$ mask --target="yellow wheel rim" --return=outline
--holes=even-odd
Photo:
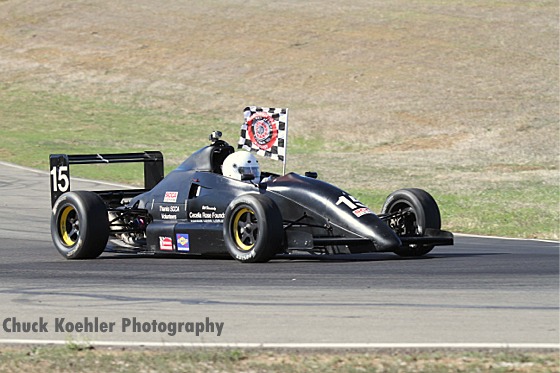
[[[79,232],[75,228],[76,221],[72,221],[68,216],[72,216],[76,217],[76,210],[71,206],[66,206],[62,211],[59,221],[59,230],[61,238],[64,244],[68,246],[72,246],[77,242],[71,237],[79,235]]]
[[[243,251],[249,251],[253,249],[255,245],[256,225],[254,221],[254,212],[248,208],[243,208],[238,211],[235,214],[232,227],[234,232],[234,236],[235,242],[239,249]]]

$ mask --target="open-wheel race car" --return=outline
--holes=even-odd
[[[289,173],[282,175],[260,171],[257,160],[252,153],[236,150],[220,138],[221,133],[215,132],[210,136],[211,144],[195,152],[164,178],[163,157],[160,152],[148,151],[141,153],[81,155],[50,154],[51,196],[52,205],[51,232],[55,248],[67,259],[95,259],[108,248],[119,247],[141,253],[199,255],[215,256],[221,254],[229,255],[241,262],[265,262],[280,254],[292,254],[306,252],[317,255],[380,252],[393,252],[401,256],[420,256],[428,253],[437,245],[453,245],[453,234],[442,230],[439,208],[432,196],[422,189],[400,189],[388,195],[380,213],[376,214],[350,194],[326,182],[317,179],[317,173],[309,172],[304,175]],[[70,191],[70,164],[143,162],[145,187],[141,189],[127,189],[96,191]]]
[[[141,253],[200,255],[229,255],[241,262],[265,262],[280,254],[310,253],[316,255],[379,252],[393,252],[402,256],[419,256],[427,254],[437,245],[453,245],[453,234],[442,230],[439,209],[433,197],[423,190],[414,188],[397,190],[388,196],[378,215],[347,192],[317,178],[317,172],[307,172],[303,175],[285,172],[288,125],[288,109],[250,106],[244,109],[245,120],[242,126],[238,147],[248,151],[238,151],[221,139],[222,133],[217,130],[210,135],[211,144],[195,152],[164,178],[163,155],[155,150],[137,153],[72,155],[50,154],[52,218],[51,233],[56,249],[68,259],[96,258],[109,247],[115,246]],[[144,188],[100,191],[70,191],[70,164],[117,163],[144,162]],[[285,162],[282,175],[261,171],[255,153]]]

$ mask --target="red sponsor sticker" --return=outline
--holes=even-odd
[[[164,237],[160,236],[159,238],[159,242],[160,250],[165,251],[173,251],[173,245],[172,238],[170,237]]]
[[[364,208],[360,208],[353,210],[354,215],[358,217],[360,217],[367,214],[373,214],[373,213],[369,208],[365,207]]]
[[[177,201],[178,193],[179,192],[173,191],[167,191],[165,194],[163,202],[171,203],[175,203]]]

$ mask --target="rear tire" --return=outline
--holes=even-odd
[[[68,259],[92,259],[98,257],[104,250],[107,244],[109,233],[109,224],[107,210],[105,203],[96,193],[85,191],[76,191],[63,194],[56,202],[52,210],[51,225],[51,235],[54,244],[59,253]]]
[[[382,214],[390,214],[409,211],[410,212],[400,216],[389,220],[388,224],[395,232],[400,237],[408,237],[423,236],[428,228],[441,229],[441,218],[439,209],[437,203],[431,195],[422,189],[412,188],[396,190],[388,196],[382,208]],[[433,249],[433,245],[412,244],[405,245],[394,251],[397,255],[405,257],[421,256],[427,254]]]
[[[266,262],[282,250],[284,234],[281,212],[275,202],[269,198],[262,195],[252,194],[246,194],[238,197],[232,201],[226,210],[223,229],[224,240],[228,251],[232,257],[241,262],[251,263],[256,262]]]

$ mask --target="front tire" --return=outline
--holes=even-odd
[[[54,244],[59,253],[68,259],[92,259],[97,257],[105,250],[109,235],[109,224],[107,210],[104,202],[96,193],[85,191],[77,191],[63,194],[56,202],[52,212],[51,223],[51,235]]]
[[[262,195],[252,194],[246,194],[238,197],[232,201],[226,210],[224,221],[224,240],[228,251],[232,257],[241,262],[251,263],[256,262],[267,262],[275,255],[281,251],[283,243],[283,226],[281,213],[276,203],[269,198]]]
[[[418,237],[422,236],[426,233],[426,229],[431,228],[439,230],[441,227],[441,218],[439,209],[437,203],[431,195],[422,189],[412,188],[396,190],[388,196],[382,208],[382,214],[395,215],[395,217],[389,219],[388,224],[400,237]],[[397,255],[405,257],[421,256],[427,254],[433,249],[434,245],[411,244],[409,245],[404,245],[394,251]]]

